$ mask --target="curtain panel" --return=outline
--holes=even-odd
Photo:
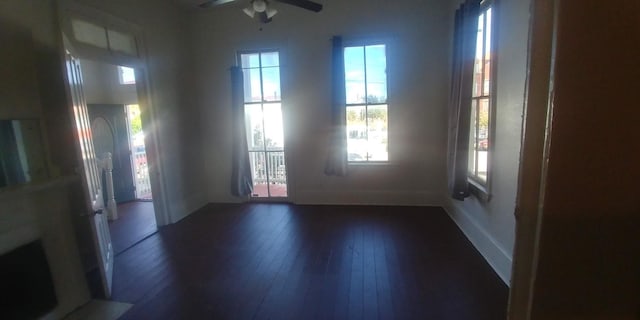
[[[448,185],[451,195],[454,199],[461,200],[469,196],[468,169],[470,134],[471,103],[476,45],[476,40],[478,29],[478,18],[480,6],[480,0],[466,0],[456,11],[455,16],[452,79],[450,96],[448,105],[449,113],[448,158]]]
[[[346,126],[346,108],[345,85],[345,76],[344,59],[342,38],[339,36],[332,37],[332,102],[331,107],[332,127],[331,127],[329,151],[324,171],[326,175],[343,176],[347,175],[348,160],[347,153]]]
[[[231,82],[232,94],[231,98],[232,118],[232,164],[231,187],[231,194],[235,196],[250,196],[253,190],[253,185],[246,133],[245,124],[244,103],[243,80],[243,70],[236,66],[231,68]]]

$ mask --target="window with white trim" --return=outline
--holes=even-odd
[[[348,158],[348,162],[388,162],[388,122],[386,45],[381,43],[356,46],[345,46],[344,51],[345,76],[346,120]]]
[[[485,187],[487,186],[490,163],[490,147],[492,143],[492,106],[494,97],[493,90],[494,82],[493,65],[492,17],[492,3],[486,0],[482,2],[478,22],[478,28],[476,42],[476,50],[473,77],[471,108],[469,155],[468,170],[470,179],[472,183]]]

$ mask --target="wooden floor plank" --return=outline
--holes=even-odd
[[[168,226],[117,256],[114,267],[113,300],[135,304],[122,319],[391,319],[505,319],[508,289],[501,281],[441,208],[419,207],[329,206],[304,206],[285,204],[211,204],[175,224]]]

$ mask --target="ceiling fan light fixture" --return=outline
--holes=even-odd
[[[254,0],[253,3],[253,8],[255,12],[263,12],[267,9],[267,5],[265,1],[263,0]]]
[[[271,8],[267,8],[266,11],[267,18],[269,18],[269,19],[276,15],[278,12],[278,10]]]
[[[255,16],[255,12],[256,12],[253,7],[246,7],[248,8],[244,8],[243,11],[246,14],[250,17],[253,18]]]

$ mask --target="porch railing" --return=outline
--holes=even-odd
[[[254,184],[286,184],[286,172],[284,152],[282,151],[249,151],[251,167]]]
[[[134,162],[136,185],[136,198],[141,199],[151,199],[152,195],[149,176],[146,153],[143,148],[142,150],[137,150],[134,154]]]

